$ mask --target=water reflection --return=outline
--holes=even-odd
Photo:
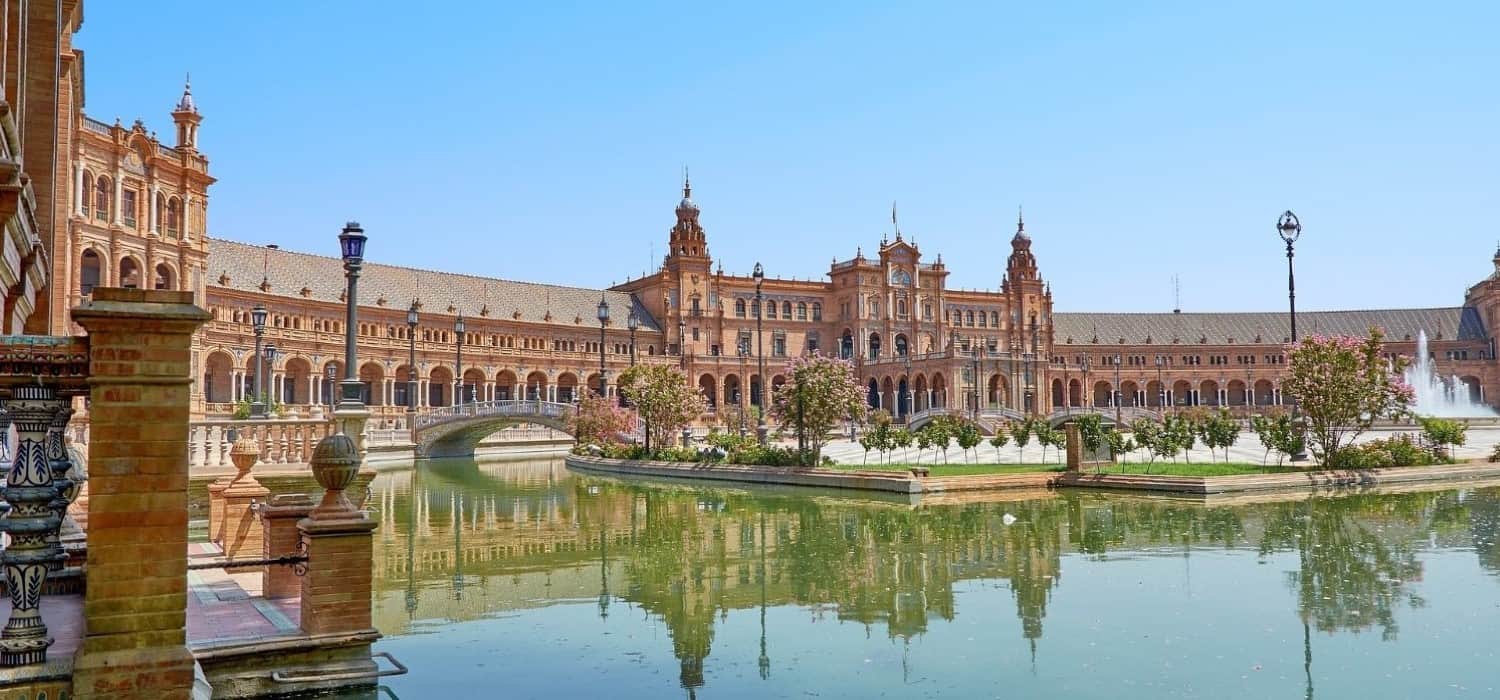
[[[1293,563],[1283,582],[1301,622],[1306,695],[1313,693],[1313,632],[1333,634],[1378,629],[1386,642],[1397,639],[1403,611],[1421,609],[1426,601],[1414,590],[1424,577],[1423,550],[1471,546],[1487,572],[1500,572],[1495,534],[1500,525],[1500,490],[1486,489],[1212,504],[1067,492],[1018,501],[995,500],[926,505],[789,492],[633,484],[571,474],[557,461],[524,463],[436,462],[411,471],[382,474],[372,486],[371,504],[379,511],[375,612],[377,625],[387,636],[432,631],[444,625],[563,603],[593,602],[602,621],[623,609],[661,622],[666,627],[680,685],[690,692],[705,685],[705,663],[714,653],[716,632],[734,610],[759,612],[757,672],[763,681],[774,676],[777,627],[767,625],[767,611],[794,605],[818,620],[852,623],[903,646],[940,623],[956,620],[958,591],[971,581],[1006,590],[1015,610],[1010,632],[1024,640],[1035,664],[1053,597],[1061,585],[1066,561],[1105,563],[1180,557],[1184,576],[1191,577],[1194,554],[1237,552],[1264,562]]]

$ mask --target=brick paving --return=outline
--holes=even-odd
[[[187,633],[190,646],[294,633],[299,630],[299,600],[295,598],[269,600],[261,597],[261,572],[255,569],[226,570],[222,569],[190,570],[188,577]],[[223,555],[216,545],[206,543],[189,544],[189,563],[217,559]]]

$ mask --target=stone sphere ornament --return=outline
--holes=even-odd
[[[322,439],[314,449],[311,466],[314,477],[325,490],[322,500],[309,516],[316,519],[357,517],[358,511],[348,498],[344,490],[355,480],[361,465],[360,456],[353,440],[343,433],[336,433]]]

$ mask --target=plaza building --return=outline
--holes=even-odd
[[[897,229],[867,255],[859,247],[817,281],[729,273],[714,259],[690,182],[684,181],[660,269],[607,289],[577,288],[366,263],[360,283],[357,375],[380,425],[403,427],[408,407],[418,410],[466,402],[524,398],[569,402],[586,390],[615,394],[618,375],[635,362],[669,363],[682,369],[708,401],[707,422],[744,412],[785,381],[784,366],[793,357],[815,351],[854,362],[870,405],[903,417],[933,409],[963,409],[1002,418],[1081,408],[1136,410],[1205,406],[1243,411],[1290,402],[1281,390],[1290,330],[1286,313],[1106,313],[1057,311],[1023,219],[1014,224],[999,290],[951,290],[941,254],[930,257]],[[268,310],[261,344],[275,347],[261,381],[284,411],[307,418],[330,406],[343,369],[345,287],[341,262],[333,257],[211,238],[207,192],[215,181],[197,144],[202,116],[187,86],[171,111],[176,137],[168,147],[140,121],[110,124],[88,117],[77,100],[63,148],[70,158],[65,217],[60,217],[54,246],[67,265],[54,275],[51,309],[71,309],[99,285],[190,291],[213,316],[195,338],[194,412],[201,417],[225,417],[256,391],[257,349],[251,310],[259,304]],[[1500,395],[1500,365],[1495,358],[1500,259],[1496,253],[1496,275],[1473,286],[1459,307],[1300,312],[1302,333],[1363,334],[1373,325],[1386,329],[1389,354],[1413,354],[1424,331],[1438,372],[1458,378],[1452,390],[1492,404]],[[57,332],[75,332],[61,314],[52,314]],[[610,314],[601,332],[601,302]]]

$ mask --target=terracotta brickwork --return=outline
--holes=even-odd
[[[192,334],[208,315],[193,305],[191,293],[100,288],[72,317],[90,334],[91,429],[89,527],[87,533],[85,636],[75,657],[75,698],[186,698],[192,681],[192,659],[185,645],[188,471],[182,448],[187,439]]]

